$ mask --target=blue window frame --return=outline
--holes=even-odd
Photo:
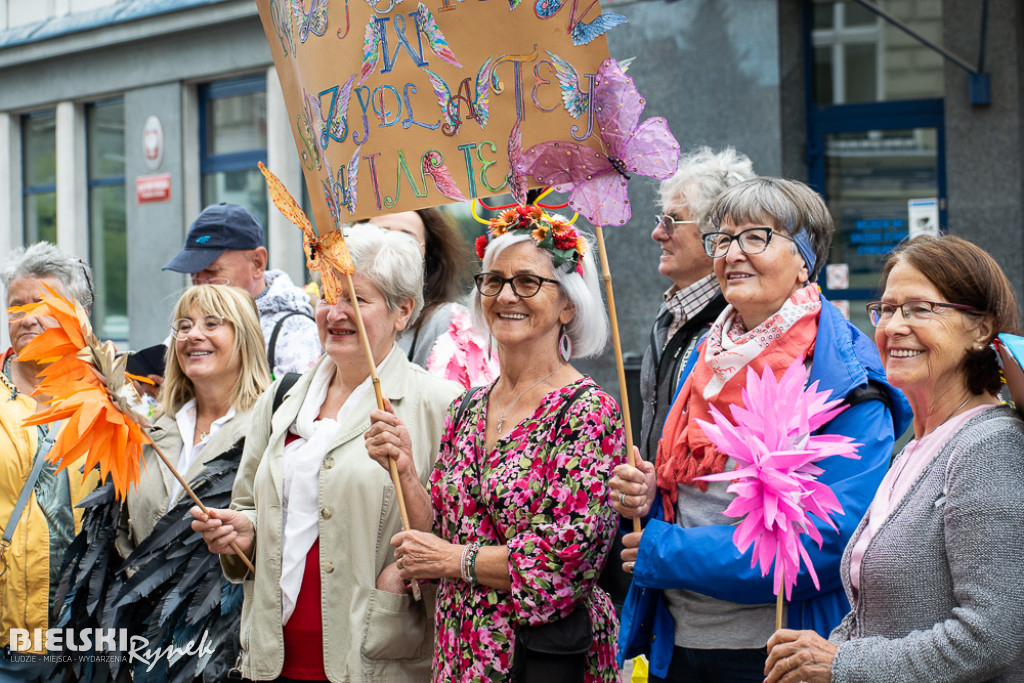
[[[265,226],[267,218],[267,195],[265,183],[257,167],[257,161],[266,161],[267,149],[266,92],[266,77],[262,74],[204,84],[199,89],[202,192],[203,206],[222,201],[240,204],[250,209]]]

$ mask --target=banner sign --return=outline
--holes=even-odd
[[[256,0],[282,86],[293,135],[300,155],[317,225],[333,227],[352,220],[509,192],[510,156],[517,159],[521,150],[546,140],[574,140],[603,153],[588,98],[601,62],[609,55],[604,32],[627,19],[617,14],[603,13],[597,0],[431,0],[430,6],[410,0]]]

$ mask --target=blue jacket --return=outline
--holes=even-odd
[[[803,567],[788,606],[788,628],[813,629],[826,638],[850,608],[840,579],[840,562],[845,546],[867,509],[889,465],[896,436],[901,435],[912,419],[910,407],[902,393],[885,383],[884,369],[874,343],[847,321],[823,296],[819,327],[808,383],[819,381],[819,390],[830,390],[833,398],[843,397],[872,380],[883,384],[889,395],[889,407],[881,400],[866,400],[851,406],[818,432],[848,435],[863,445],[858,449],[860,460],[836,457],[818,463],[826,470],[818,479],[832,487],[846,514],[835,516],[839,534],[821,522],[816,523],[825,540],[821,550],[813,540],[803,539],[822,587],[818,591]],[[662,589],[685,589],[735,603],[757,604],[774,602],[771,573],[762,578],[760,568],[750,566],[751,549],[741,556],[732,542],[732,525],[715,525],[687,529],[663,521],[660,498],[654,502],[641,542],[630,589],[623,608],[619,644],[619,661],[645,653],[652,673],[666,676],[674,646],[674,622],[662,597]]]

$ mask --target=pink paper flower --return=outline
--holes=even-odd
[[[799,358],[778,381],[770,367],[765,367],[763,377],[748,367],[746,385],[741,394],[746,407],[731,405],[732,422],[712,405],[713,422],[697,420],[700,427],[716,447],[736,460],[740,467],[732,471],[698,477],[706,481],[733,481],[727,490],[737,496],[722,514],[731,517],[743,517],[732,537],[741,554],[753,544],[752,567],[759,563],[764,577],[775,561],[774,592],[778,594],[784,580],[787,601],[796,582],[802,559],[816,587],[820,586],[810,558],[800,542],[800,535],[806,533],[821,546],[824,540],[809,515],[814,516],[836,529],[829,515],[833,512],[844,514],[840,503],[829,487],[815,479],[824,471],[813,463],[832,456],[855,458],[858,445],[850,437],[828,434],[810,435],[845,409],[841,399],[828,401],[829,391],[817,392],[817,382],[804,389],[808,375],[803,358]]]
[[[489,352],[485,341],[473,331],[469,315],[462,307],[453,307],[450,326],[436,341],[427,362],[427,371],[456,382],[466,388],[488,384],[496,378],[500,370],[497,355]]]

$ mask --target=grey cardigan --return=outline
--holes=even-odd
[[[1024,424],[1008,406],[985,410],[961,428],[926,468],[868,546],[861,561],[859,597],[855,601],[850,588],[849,567],[851,552],[866,524],[864,519],[847,545],[842,562],[842,577],[852,608],[829,638],[839,646],[832,664],[831,683],[890,681],[939,683],[943,682],[1024,681]]]

